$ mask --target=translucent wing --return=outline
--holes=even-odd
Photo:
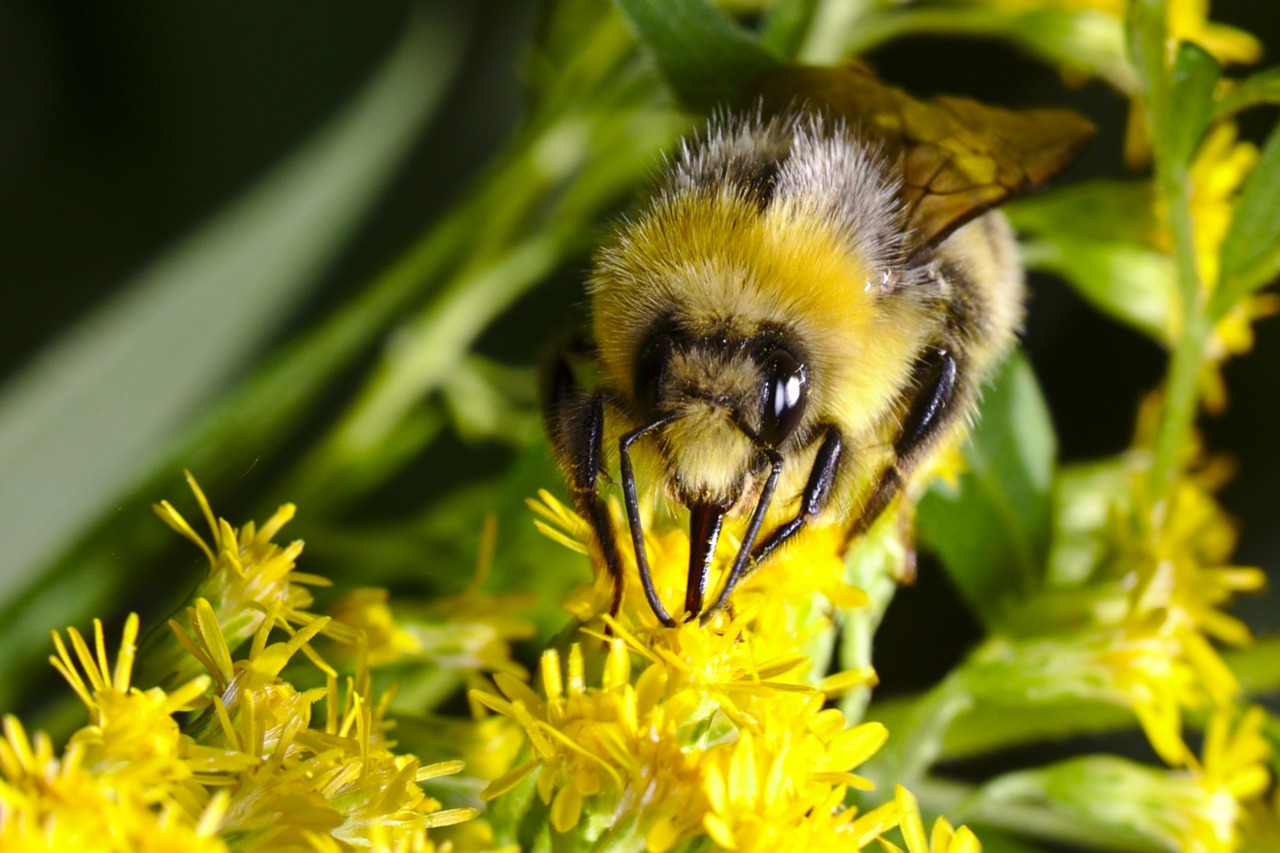
[[[1069,164],[1091,138],[1095,128],[1074,111],[1057,108],[1013,110],[985,105],[967,98],[943,96],[924,102],[885,84],[858,65],[834,67],[792,67],[770,76],[760,92],[766,113],[796,109],[819,110],[842,118],[866,137],[882,142],[888,154],[902,164],[904,215],[916,249],[934,245],[964,223],[1009,198],[1046,183]]]

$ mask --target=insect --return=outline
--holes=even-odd
[[[690,554],[683,618],[705,620],[726,607],[736,586],[809,525],[839,523],[852,541],[913,485],[912,477],[944,442],[959,435],[974,413],[980,387],[1015,339],[1023,314],[1023,278],[1010,228],[993,205],[1043,184],[1069,163],[1093,132],[1088,122],[1066,109],[1006,110],[951,96],[921,103],[857,67],[789,69],[767,81],[753,109],[716,118],[669,161],[651,198],[599,249],[589,284],[598,385],[586,389],[564,355],[550,372],[543,419],[578,509],[594,532],[599,557],[614,579],[613,612],[621,605],[620,541],[599,491],[615,446],[630,542],[648,604],[663,625],[677,624],[655,589],[645,549],[640,504],[641,489],[651,489],[689,512]],[[705,612],[706,586],[723,521],[733,515],[748,519],[740,546]]]

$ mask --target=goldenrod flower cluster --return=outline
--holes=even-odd
[[[849,790],[870,791],[874,785],[854,772],[883,746],[889,732],[878,722],[853,723],[828,700],[876,679],[869,667],[826,674],[838,609],[866,605],[866,594],[846,582],[839,530],[820,527],[743,585],[732,609],[703,627],[695,620],[670,628],[657,624],[630,570],[620,614],[608,616],[610,579],[603,577],[570,599],[570,609],[589,618],[569,640],[567,651],[551,648],[541,657],[541,694],[520,680],[500,673],[495,679],[499,693],[473,692],[476,701],[520,724],[529,742],[528,759],[485,790],[488,800],[506,795],[532,780],[552,830],[607,849],[643,849],[657,853],[709,840],[721,849],[771,851],[862,849],[902,824],[908,850],[977,850],[971,832],[939,823],[932,848],[923,845],[918,806],[905,790],[866,811],[846,803]],[[656,588],[673,598],[684,579],[690,546],[680,527],[649,514],[645,532]],[[581,520],[546,492],[535,506],[548,533],[576,550],[584,550],[587,531]],[[722,548],[733,549],[738,531],[727,528]]]
[[[294,570],[301,542],[281,548],[271,541],[294,511],[285,506],[260,529],[251,524],[237,530],[213,515],[201,491],[190,481],[213,534],[209,544],[166,502],[156,509],[168,523],[203,549],[211,569],[190,607],[141,651],[151,669],[162,662],[168,669],[164,687],[136,684],[139,619],[129,616],[113,662],[101,622],[95,621],[92,645],[74,628],[53,637],[58,654],[50,659],[86,707],[89,718],[59,753],[43,733],[30,737],[15,718],[7,717],[0,753],[0,848],[80,851],[342,850],[360,847],[391,851],[434,851],[428,830],[469,820],[475,809],[447,808],[425,794],[419,784],[463,769],[461,760],[422,765],[414,756],[396,753],[385,711],[385,699],[371,693],[368,669],[360,668],[344,679],[311,646],[322,631],[348,643],[358,640],[353,631],[305,611],[312,601],[306,587],[322,580]],[[310,689],[295,685],[302,679],[319,683]]]

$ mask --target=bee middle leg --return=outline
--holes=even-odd
[[[948,349],[930,348],[918,360],[915,367],[914,393],[894,444],[894,462],[885,468],[846,535],[846,544],[866,533],[902,491],[911,475],[950,427],[964,414],[972,393],[963,381],[962,364]]]

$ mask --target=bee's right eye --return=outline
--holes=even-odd
[[[673,342],[670,334],[663,332],[649,335],[638,352],[635,363],[633,391],[639,413],[646,422],[656,421],[659,416],[657,409],[673,348]]]

